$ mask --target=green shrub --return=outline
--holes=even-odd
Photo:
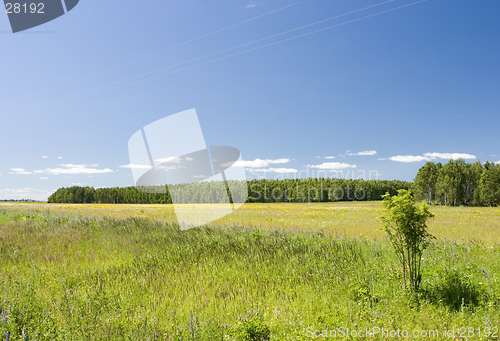
[[[271,332],[269,327],[264,323],[261,313],[249,312],[245,318],[240,317],[236,327],[232,330],[231,335],[235,341],[261,341],[270,340]]]
[[[444,277],[435,288],[431,294],[435,300],[443,303],[443,304],[456,311],[460,310],[463,307],[467,307],[472,308],[480,304],[482,301],[487,300],[487,295],[484,289],[473,283],[469,276],[458,271],[451,271],[444,276]]]
[[[416,204],[416,199],[412,194],[410,190],[399,190],[397,196],[392,196],[388,193],[382,196],[386,214],[380,217],[384,224],[384,230],[388,235],[392,245],[395,250],[403,269],[403,277],[405,288],[407,287],[406,279],[409,278],[409,285],[411,290],[417,290],[420,285],[422,277],[421,268],[421,261],[423,252],[434,238],[427,230],[426,220],[435,216],[429,210],[429,206],[423,202],[419,205]]]

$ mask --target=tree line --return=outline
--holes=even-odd
[[[168,186],[96,188],[76,186],[58,189],[48,199],[48,203],[103,203],[126,204],[171,204],[174,198],[175,203],[212,203],[227,200],[234,202],[265,203],[280,202],[318,202],[351,201],[381,200],[381,196],[387,192],[394,196],[399,189],[409,189],[412,183],[398,180],[360,180],[329,178],[306,178],[308,179],[260,180],[216,182],[205,182]]]
[[[500,206],[500,164],[485,162],[466,163],[463,159],[451,160],[445,164],[429,162],[419,169],[413,183],[396,180],[361,180],[330,178],[316,178],[273,180],[265,179],[245,181],[207,182],[169,186],[99,188],[73,186],[59,189],[49,197],[48,203],[104,203],[127,204],[156,204],[191,203],[246,202],[253,203],[296,202],[323,202],[380,200],[387,191],[391,195],[396,195],[399,189],[411,189],[418,199],[426,200],[428,204],[434,204],[454,206],[464,205],[471,206]]]
[[[458,206],[462,205],[473,206],[496,206],[500,205],[500,164],[488,162],[481,164],[479,161],[474,163],[467,163],[462,159],[452,160],[445,164],[428,162],[420,168],[414,180],[413,187],[414,194],[419,198],[427,201],[428,204],[436,204],[452,206]]]

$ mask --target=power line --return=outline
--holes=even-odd
[[[215,31],[197,37],[172,46],[126,62],[109,68],[74,80],[36,93],[18,98],[17,100],[32,97],[67,85],[72,84],[79,81],[93,77],[121,67],[150,57],[158,54],[190,43],[215,34],[243,24],[263,17],[280,11],[285,9],[296,5],[301,2],[297,2],[292,4],[291,4],[269,12],[263,14],[240,22]]]
[[[348,21],[346,22],[330,26],[310,32],[264,45],[250,49],[212,60],[197,64],[177,70],[131,83],[109,89],[99,92],[53,104],[54,105],[66,103],[71,101],[85,98],[129,86],[172,74],[197,67],[243,54],[296,39],[320,32],[337,27],[369,18],[417,4],[427,0],[420,0],[415,2],[366,16]],[[129,80],[139,78],[149,74],[170,68],[171,67],[166,68],[155,71],[128,79],[120,81],[101,87],[89,90],[58,99],[61,100],[91,91],[93,91]],[[219,52],[195,59],[196,60],[220,53]],[[256,41],[237,46],[240,47],[253,43],[258,41]],[[34,110],[38,108],[34,108],[21,111],[24,112]],[[39,104],[40,105],[47,104],[56,100],[51,101]],[[393,1],[391,0],[378,4],[378,5]],[[257,40],[261,41],[269,38],[270,37]],[[274,35],[272,37],[283,34],[283,33]],[[362,9],[355,11],[356,12],[362,11]],[[305,26],[310,26],[314,24],[310,24]],[[229,48],[223,51],[231,50]],[[348,15],[347,14],[342,15],[340,16]]]

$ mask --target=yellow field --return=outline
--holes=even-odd
[[[270,230],[307,231],[320,231],[328,235],[335,235],[371,239],[384,237],[380,221],[376,219],[382,212],[381,202],[353,202],[292,204],[245,204],[234,213],[210,224],[214,226],[222,226],[239,225]],[[437,216],[429,222],[429,231],[439,239],[446,239],[459,242],[480,242],[490,246],[500,244],[500,208],[474,207],[454,207],[432,206],[432,212]],[[173,205],[65,204],[25,203],[0,203],[0,209],[49,211],[59,214],[64,214],[121,218],[136,217],[165,221],[176,221]],[[197,205],[190,205],[195,209]]]

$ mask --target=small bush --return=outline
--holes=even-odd
[[[474,284],[467,275],[462,274],[457,271],[453,271],[446,274],[444,278],[439,283],[429,294],[433,299],[443,303],[443,304],[456,311],[460,310],[462,307],[466,306],[472,308],[480,304],[487,296],[485,290]]]
[[[426,223],[428,219],[435,216],[430,212],[428,205],[423,202],[419,205],[410,190],[398,190],[398,195],[392,196],[388,192],[382,196],[383,200],[382,203],[386,210],[385,214],[380,217],[384,225],[384,229],[388,236],[395,250],[403,269],[403,277],[405,288],[407,287],[407,277],[409,280],[409,286],[411,290],[418,290],[422,279],[421,266],[421,261],[423,252],[430,244],[435,237],[428,232]]]
[[[231,331],[232,340],[239,341],[263,341],[270,340],[271,331],[269,327],[264,323],[262,315],[259,313],[249,312],[245,318],[240,317],[236,327]]]

